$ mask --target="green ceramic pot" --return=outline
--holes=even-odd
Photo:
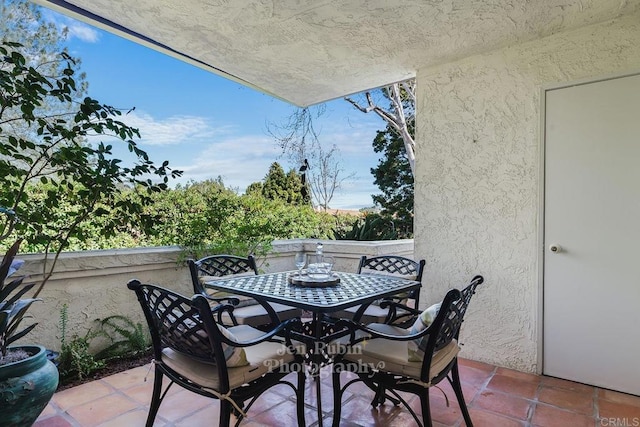
[[[0,416],[0,426],[7,427],[23,427],[32,425],[46,406],[57,388],[59,377],[58,371],[54,364],[47,359],[46,348],[39,346],[19,346],[31,356],[23,360],[0,366]],[[19,347],[9,347],[14,350]]]

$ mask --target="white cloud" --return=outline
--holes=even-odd
[[[74,22],[66,25],[69,31],[68,38],[72,38],[74,37],[88,43],[95,43],[99,40],[100,36],[99,32],[95,29],[85,24]]]
[[[226,186],[236,188],[242,193],[251,182],[261,181],[267,173],[270,165],[277,160],[285,170],[296,166],[289,163],[287,159],[282,157],[280,149],[272,137],[262,134],[240,134],[240,129],[231,126],[215,127],[208,118],[194,116],[174,116],[160,120],[142,111],[134,111],[122,118],[126,124],[140,129],[142,139],[139,143],[151,154],[159,149],[164,154],[157,154],[170,160],[172,168],[184,171],[178,182],[200,181],[221,176]],[[340,148],[341,154],[340,162],[345,175],[356,174],[342,183],[342,189],[336,192],[330,204],[332,208],[358,208],[372,205],[371,195],[377,191],[368,168],[376,163],[378,155],[371,150],[372,131],[365,128],[348,128],[341,130],[337,127],[320,136],[323,145],[335,144]]]
[[[193,162],[187,165],[175,165],[176,168],[184,171],[181,181],[185,182],[191,180],[197,181],[222,176],[226,186],[237,188],[243,192],[250,183],[262,180],[268,171],[269,166],[275,161],[279,161],[286,170],[286,165],[279,159],[280,151],[275,145],[271,138],[264,136],[257,136],[246,135],[239,137],[219,140],[209,145],[201,153],[195,153]]]
[[[100,31],[89,25],[65,16],[43,8],[44,18],[53,23],[61,30],[64,28],[68,29],[67,39],[74,38],[74,37],[82,41],[89,43],[96,43],[100,38]]]
[[[185,171],[179,182],[198,181],[221,176],[226,186],[236,188],[242,193],[250,183],[260,181],[264,178],[272,162],[278,161],[286,171],[290,166],[286,160],[281,158],[281,153],[271,137],[256,135],[246,135],[235,138],[228,138],[211,143],[200,153],[194,152],[193,162],[185,165],[175,163],[173,167]],[[332,208],[355,209],[372,205],[371,194],[376,193],[376,188],[373,184],[367,166],[362,170],[355,170],[348,168],[354,166],[354,162],[344,161],[345,175],[356,171],[358,175],[343,182],[341,190],[337,192],[330,204]]]
[[[191,116],[173,116],[163,120],[158,120],[150,115],[143,112],[133,112],[121,118],[123,122],[132,127],[140,129],[141,139],[139,143],[149,145],[171,145],[189,143],[200,140],[206,139],[210,139],[225,133],[228,127],[215,128],[205,117]]]

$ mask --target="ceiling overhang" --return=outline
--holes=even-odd
[[[414,77],[419,69],[614,18],[640,9],[640,0],[493,0],[294,0],[284,1],[262,0],[188,0],[179,2],[174,0],[35,0],[35,2],[253,88],[300,106],[314,104]]]

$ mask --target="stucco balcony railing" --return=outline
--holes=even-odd
[[[192,293],[191,281],[182,250],[178,246],[73,252],[63,253],[56,266],[55,271],[39,296],[44,301],[32,306],[30,313],[39,324],[34,331],[21,341],[35,343],[57,351],[60,346],[60,311],[66,303],[68,312],[67,336],[84,336],[89,329],[96,326],[94,320],[117,314],[144,324],[140,308],[131,291],[127,290],[126,283],[133,278],[149,283],[157,284],[187,294]],[[392,241],[359,242],[353,241],[323,241],[325,254],[333,256],[336,261],[335,270],[356,272],[361,255],[395,254],[409,257],[413,257],[413,239]],[[294,270],[294,253],[304,250],[311,255],[315,250],[317,239],[275,240],[271,253],[266,258],[258,260],[260,270],[266,272]],[[21,272],[31,275],[29,281],[38,281],[42,268],[43,258],[42,254],[22,255],[26,262]]]

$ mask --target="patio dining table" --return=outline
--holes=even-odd
[[[333,273],[339,278],[339,283],[328,286],[321,286],[317,283],[302,285],[291,284],[289,279],[297,274],[296,270],[275,273],[256,275],[239,276],[206,281],[204,287],[251,297],[262,303],[265,308],[275,315],[269,308],[268,303],[278,303],[299,308],[312,314],[311,320],[303,323],[303,331],[295,337],[307,345],[307,354],[305,358],[309,366],[310,373],[314,376],[318,375],[321,367],[331,362],[331,357],[326,350],[327,343],[341,336],[341,331],[334,329],[331,313],[362,304],[360,311],[364,311],[367,305],[377,300],[397,294],[411,291],[420,287],[422,283],[387,275],[363,274],[340,272]],[[320,381],[316,381],[319,424],[322,425],[322,407],[320,395]]]

